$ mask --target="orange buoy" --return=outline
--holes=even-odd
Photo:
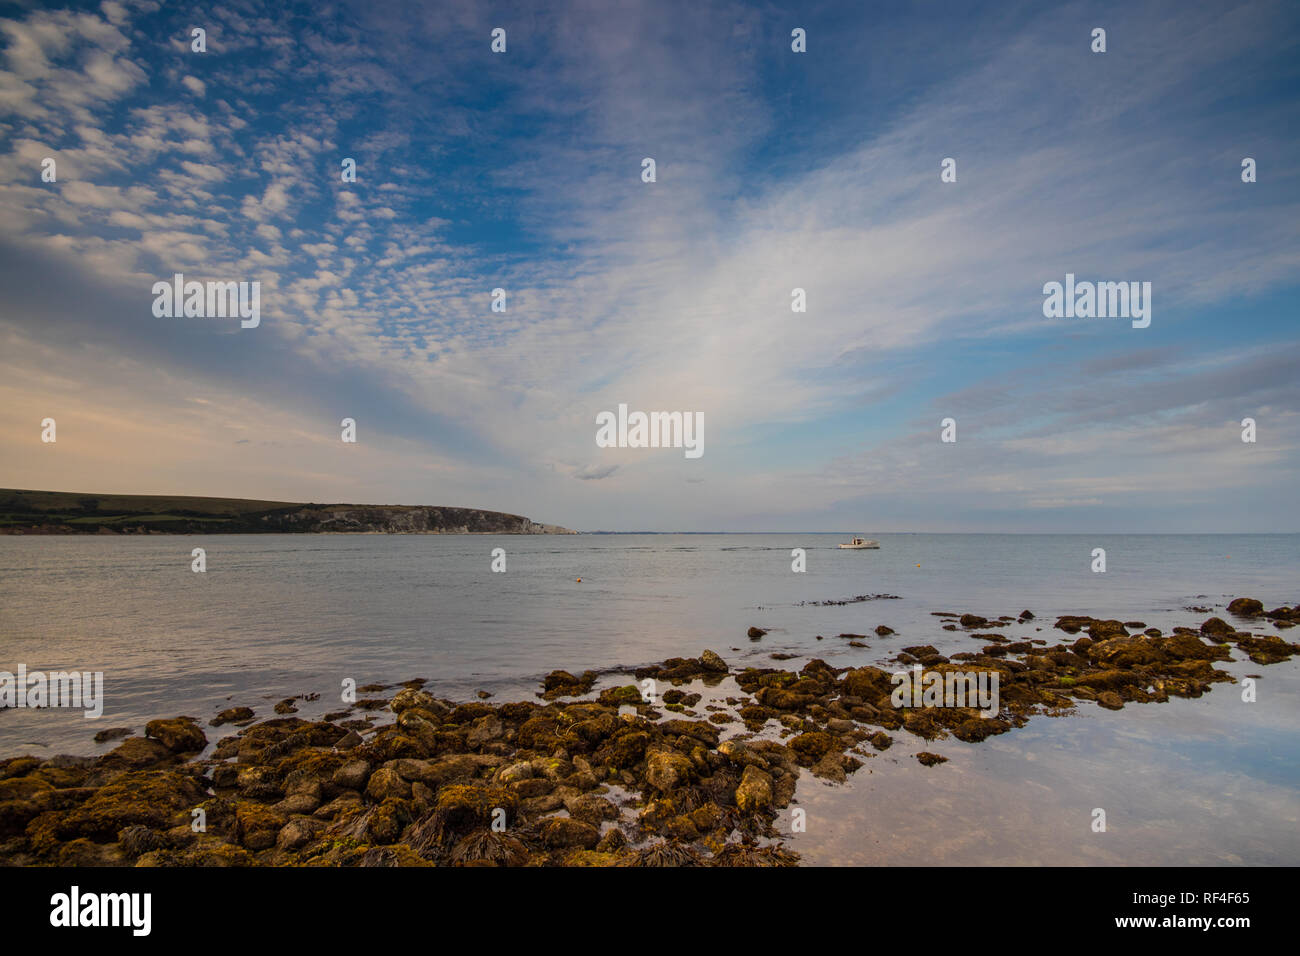
[[[576,579],[577,583],[581,583],[582,579],[580,577]]]

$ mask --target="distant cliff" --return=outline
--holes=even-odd
[[[125,533],[367,533],[504,534],[576,534],[556,525],[536,523],[520,515],[455,507],[387,505],[323,504],[177,496],[100,495],[77,493],[0,489],[0,533],[16,534]]]

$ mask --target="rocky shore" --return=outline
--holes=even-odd
[[[236,706],[201,722],[191,717],[156,720],[103,756],[0,759],[0,862],[9,865],[177,866],[419,866],[424,865],[793,866],[800,858],[781,840],[802,773],[842,782],[905,731],[945,749],[1009,732],[1036,715],[1065,716],[1081,705],[1114,708],[1201,695],[1234,677],[1215,665],[1241,655],[1262,666],[1289,659],[1300,647],[1278,635],[1300,622],[1300,608],[1275,608],[1244,597],[1228,606],[1233,625],[1218,617],[1165,633],[1138,622],[1063,615],[1049,627],[1028,611],[989,619],[972,613],[934,612],[942,630],[969,635],[973,649],[944,655],[926,643],[901,647],[891,660],[924,673],[996,673],[1001,697],[994,717],[966,707],[894,706],[892,672],[873,666],[838,668],[814,658],[797,671],[750,667],[735,671],[714,651],[636,669],[635,683],[594,690],[600,674],[555,671],[546,676],[535,701],[496,704],[443,700],[425,690],[425,680],[359,689],[371,695],[318,721],[294,717],[289,700],[269,720]],[[1013,640],[1002,632],[1031,625],[1042,637]],[[921,765],[939,767],[947,758],[928,750],[915,754]],[[229,725],[238,729],[210,746],[207,733]],[[652,703],[642,699],[641,682],[650,679],[658,690]],[[872,640],[901,639],[882,623]]]

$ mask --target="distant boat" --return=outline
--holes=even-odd
[[[855,537],[848,543],[841,543],[837,546],[841,549],[878,549],[879,545],[877,541]]]

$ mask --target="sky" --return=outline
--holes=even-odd
[[[299,501],[450,505],[507,511],[580,530],[918,532],[1259,532],[1300,530],[1300,312],[1300,7],[1293,2],[787,4],[708,2],[399,3],[109,2],[0,7],[0,487],[103,493],[181,494]],[[189,280],[260,282],[261,322],[154,314],[153,284],[179,273]],[[1044,286],[1069,274],[1080,280],[1150,282],[1151,321],[1044,316]],[[598,446],[597,415],[619,407],[702,416],[703,451]],[[341,441],[343,418],[356,421],[356,443]],[[56,419],[56,442],[42,442],[43,419]],[[1242,419],[1255,419],[1256,441],[1242,441]],[[956,421],[956,442],[941,441],[945,418]],[[805,290],[806,312],[792,311],[793,289]]]

